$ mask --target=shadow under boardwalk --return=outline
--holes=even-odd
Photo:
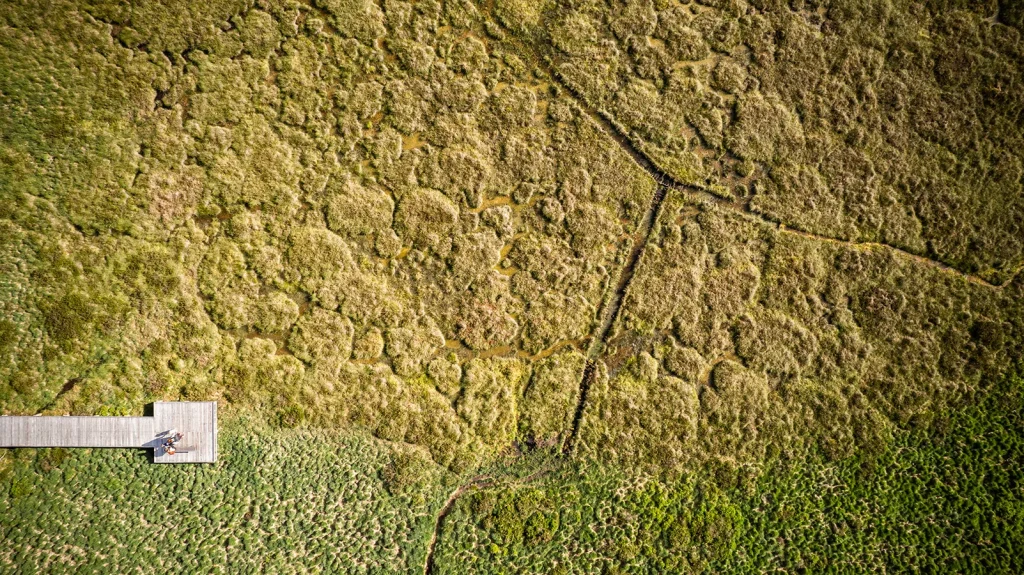
[[[0,447],[85,447],[108,448],[154,448],[154,463],[213,463],[217,457],[217,435],[216,402],[157,402],[153,404],[152,416],[131,417],[79,416],[0,416]],[[176,451],[173,455],[166,453],[162,446],[167,437],[176,431],[184,436],[176,445]]]

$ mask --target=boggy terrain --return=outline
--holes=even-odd
[[[323,429],[388,453],[323,472],[380,475],[365,497],[416,511],[403,536],[381,534],[373,551],[357,546],[324,564],[354,571],[459,570],[449,554],[488,552],[486,564],[517,569],[700,571],[718,565],[817,567],[791,555],[758,563],[729,562],[756,505],[743,507],[798,462],[849,469],[849,481],[914,447],[985,405],[999,422],[1018,413],[989,399],[995,389],[1016,398],[1015,370],[1024,350],[1024,245],[1023,11],[1012,2],[736,0],[617,2],[263,0],[212,2],[9,2],[0,7],[0,406],[7,414],[135,414],[151,400],[218,400],[241,446],[255,429],[281,452],[333,453]],[[32,481],[61,482],[56,458],[121,483],[138,461],[22,452],[1,461],[7,509],[24,509],[18,521],[42,521]],[[662,535],[628,535],[559,500],[567,488],[586,510],[594,497],[623,519],[640,512],[682,520],[650,520]],[[579,565],[553,552],[513,561],[523,547],[575,537],[586,529],[596,538]],[[71,534],[23,539],[14,554],[44,570]],[[648,548],[661,536],[694,551],[674,563]],[[299,571],[306,555],[257,546],[256,552]],[[905,553],[871,553],[871,566],[924,565]],[[268,529],[249,513],[236,530]],[[937,458],[960,446],[945,444],[919,456]],[[601,547],[614,539],[636,547],[613,553]],[[240,455],[239,478],[260,469]],[[376,556],[397,539],[404,541],[387,560]],[[986,459],[969,473],[1000,466]]]

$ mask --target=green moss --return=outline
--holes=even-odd
[[[450,258],[450,267],[453,278],[461,288],[468,287],[471,283],[492,272],[499,264],[501,257],[501,251],[502,243],[493,231],[488,231],[483,233],[465,234],[453,242]]]
[[[581,339],[587,334],[594,323],[595,310],[590,303],[580,298],[572,298],[549,292],[528,305],[524,318],[525,324],[523,339],[524,348],[533,353],[538,353],[564,340]]]
[[[458,572],[466,567],[486,573],[511,570],[551,572],[563,566],[588,572],[689,572],[720,571],[751,573],[777,569],[858,570],[987,568],[998,572],[1015,570],[1019,562],[1012,549],[1022,536],[1018,519],[1019,495],[1009,462],[1020,452],[1020,428],[1014,424],[1022,406],[1020,378],[1011,377],[991,382],[986,400],[951,413],[943,430],[904,432],[876,459],[847,458],[829,461],[813,449],[799,453],[792,461],[773,464],[756,482],[737,485],[703,473],[669,480],[640,477],[616,467],[586,465],[558,470],[527,485],[495,487],[464,497],[446,519],[446,537],[439,540],[435,561],[440,572]],[[1002,542],[987,549],[975,543],[983,539]],[[927,525],[928,534],[915,529]]]
[[[95,317],[95,310],[85,294],[73,292],[61,296],[58,300],[44,304],[45,312],[45,326],[48,334],[53,341],[64,348],[86,334]]]
[[[376,3],[365,0],[322,0],[317,3],[324,8],[333,18],[334,25],[342,35],[352,37],[371,45],[375,40],[385,33],[382,12]]]
[[[371,327],[358,336],[355,340],[353,346],[353,358],[360,360],[374,359],[381,356],[383,352],[385,343],[383,336],[378,328]]]
[[[473,359],[465,365],[462,386],[462,391],[456,404],[456,411],[482,441],[493,448],[500,448],[510,444],[515,437],[520,391],[525,383],[528,372],[523,362],[517,359]]]
[[[257,304],[254,319],[254,324],[259,331],[266,333],[287,331],[299,316],[299,305],[285,294],[281,292],[273,292],[267,295],[262,296]]]
[[[304,291],[313,295],[316,301],[328,309],[336,309],[344,297],[344,285],[355,269],[355,263],[348,243],[340,237],[326,229],[307,227],[295,230],[291,234],[291,244],[287,253],[288,264],[298,277],[298,283]]]
[[[10,320],[5,319],[0,321],[0,354],[5,354],[13,348],[18,339],[18,326]]]
[[[331,230],[340,235],[347,236],[376,233],[391,227],[394,203],[388,195],[378,190],[365,188],[351,181],[347,181],[334,190],[327,207],[327,222]]]
[[[666,353],[664,361],[665,366],[668,371],[685,381],[693,383],[697,383],[705,372],[707,368],[707,361],[695,349],[687,347],[680,347],[674,346]]]
[[[902,2],[892,8],[901,15],[891,19],[858,2],[842,2],[822,12],[777,2],[760,3],[758,16],[747,19],[734,4],[717,2],[697,5],[627,3],[608,7],[585,3],[547,11],[551,22],[541,38],[522,34],[538,53],[549,55],[560,76],[593,107],[605,109],[627,131],[630,143],[680,180],[731,199],[735,180],[755,180],[754,209],[799,227],[827,235],[883,242],[934,256],[965,270],[1005,279],[1020,260],[1020,243],[1005,238],[1013,234],[1009,216],[997,215],[983,207],[996,197],[1014,213],[1020,210],[1019,157],[1010,158],[1001,150],[1016,149],[1022,132],[1010,121],[1018,107],[1007,102],[1004,90],[986,91],[986,81],[1006,86],[1020,84],[1015,24],[1019,10],[992,5],[982,9],[939,2],[915,11]],[[787,164],[818,173],[822,186],[809,197],[807,186],[779,177]],[[924,196],[912,191],[927,181],[932,192]],[[743,161],[756,161],[764,169],[752,173]],[[893,50],[902,51],[900,59],[880,58]],[[993,170],[973,170],[979,162],[993,165]],[[722,146],[737,157],[721,157]],[[998,12],[999,25],[986,19]],[[990,246],[985,257],[975,247]]]
[[[382,468],[380,474],[386,490],[394,496],[422,493],[434,477],[436,469],[432,462],[421,453],[415,451],[397,450],[392,453],[390,461]]]
[[[305,421],[306,417],[304,409],[300,405],[294,404],[290,404],[277,412],[277,422],[280,427],[290,429],[298,427]]]
[[[539,445],[552,444],[569,432],[572,414],[578,399],[579,383],[582,378],[586,360],[580,352],[569,351],[556,353],[538,363],[524,389],[519,426],[520,435],[527,440]]]
[[[422,372],[426,365],[427,360],[437,352],[445,343],[444,337],[437,328],[429,325],[410,328],[399,327],[390,329],[384,333],[384,351],[391,359],[395,372],[404,376],[411,376]]]
[[[422,189],[417,190],[406,196],[400,201],[395,217],[396,230],[405,242],[418,246],[435,246],[453,230],[459,214],[458,207],[450,200],[436,190]]]
[[[517,32],[524,33],[530,33],[537,26],[546,7],[543,2],[535,2],[520,0],[499,0],[495,5],[495,13],[503,25]]]
[[[460,389],[460,384],[462,376],[462,370],[459,364],[451,358],[437,357],[430,362],[427,368],[427,372],[434,381],[438,391],[450,398],[454,398]]]
[[[319,362],[346,361],[352,353],[354,331],[350,321],[342,315],[315,306],[298,320],[288,340],[288,349],[300,359],[307,362]]]
[[[802,128],[798,120],[777,99],[765,98],[760,95],[754,95],[739,99],[736,108],[736,123],[731,127],[727,139],[727,145],[730,150],[742,159],[747,159],[757,162],[769,162],[790,155],[803,144]]]

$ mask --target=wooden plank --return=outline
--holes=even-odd
[[[0,447],[88,447],[111,448],[155,448],[154,461],[158,463],[192,463],[215,462],[217,457],[217,435],[216,402],[158,402],[153,405],[154,416],[134,417],[51,416],[0,416]],[[162,444],[171,430],[181,432],[185,436],[177,453],[170,455],[163,452]]]
[[[157,449],[154,459],[155,463],[191,463],[216,462],[217,452],[216,402],[158,402],[153,405],[154,418],[158,433],[176,430],[185,434],[181,449],[173,455],[164,454],[162,449]]]
[[[0,417],[0,447],[100,447],[119,448],[142,447],[156,434],[152,417],[99,417],[77,416],[45,417],[16,416],[12,417]]]

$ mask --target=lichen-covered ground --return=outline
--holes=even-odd
[[[490,0],[209,0],[24,2],[0,4],[0,413],[134,415],[153,400],[218,400],[224,423],[222,461],[210,468],[153,468],[143,455],[45,450],[0,453],[1,571],[237,571],[657,573],[772,570],[1021,572],[1024,519],[1021,363],[1024,347],[1024,7],[1014,0]]]

